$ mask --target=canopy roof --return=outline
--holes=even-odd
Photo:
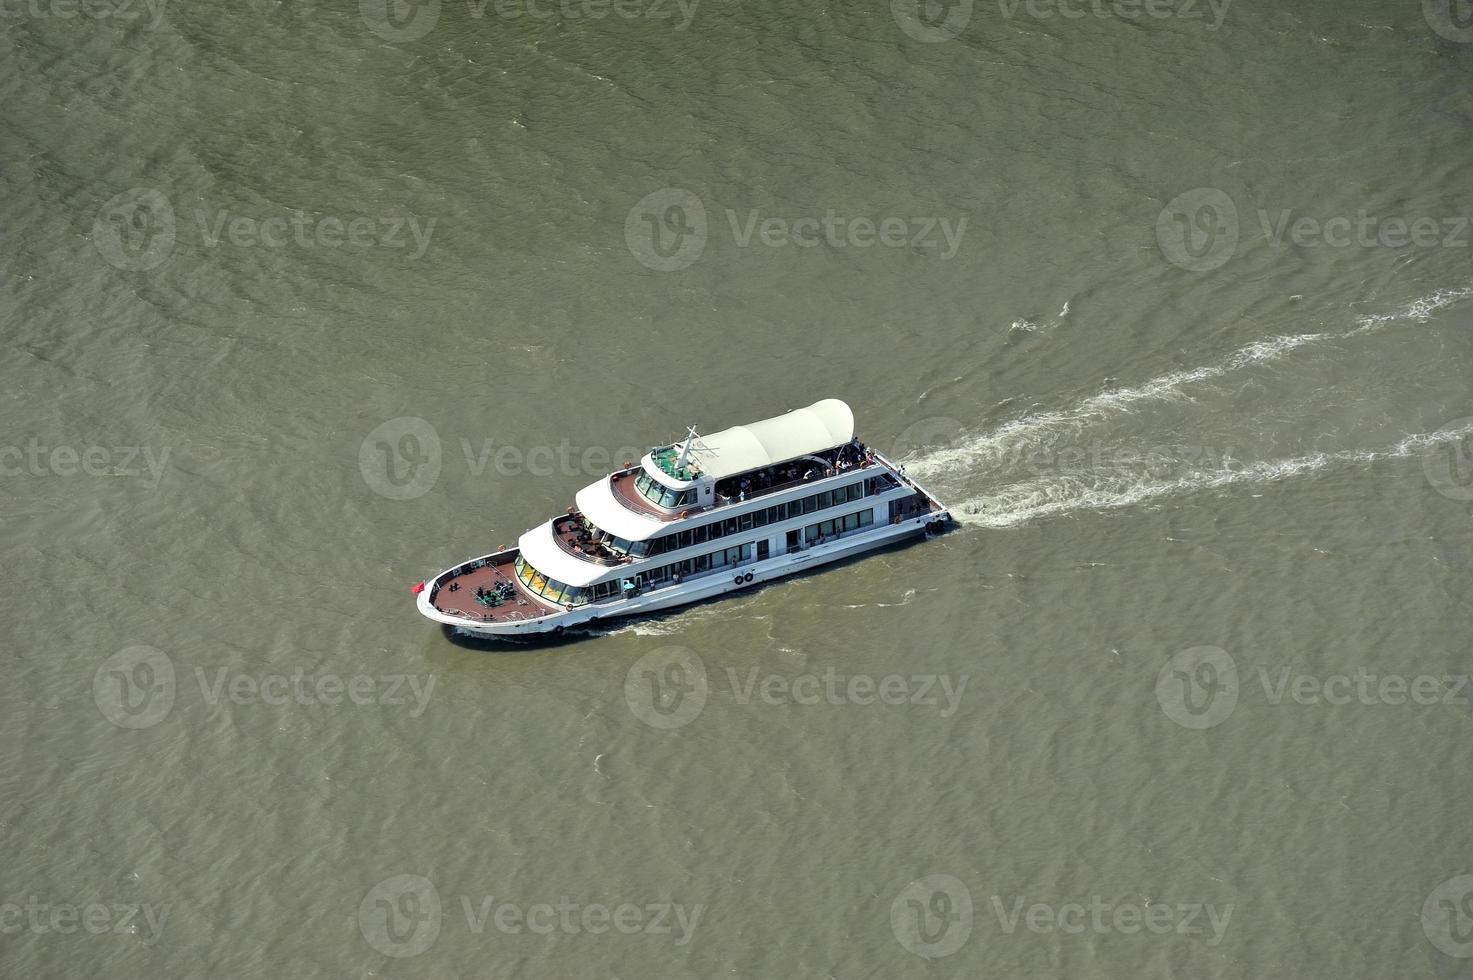
[[[839,399],[824,399],[804,408],[751,424],[735,426],[709,435],[699,435],[691,441],[690,456],[699,464],[702,475],[718,479],[813,454],[849,442],[854,436],[853,414],[848,405]],[[684,447],[684,443],[677,443],[677,449]]]

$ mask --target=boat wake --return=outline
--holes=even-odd
[[[1058,476],[1008,485],[997,491],[952,504],[953,516],[963,524],[995,528],[1015,526],[1038,518],[1071,511],[1120,508],[1164,497],[1246,483],[1267,483],[1336,466],[1408,457],[1435,446],[1457,442],[1473,435],[1473,422],[1451,429],[1410,436],[1393,445],[1380,450],[1330,452],[1256,462],[1233,463],[1161,481],[1127,471]]]
[[[1289,352],[1315,344],[1364,334],[1398,321],[1424,322],[1435,312],[1473,295],[1473,288],[1439,290],[1392,313],[1360,316],[1355,329],[1279,336],[1240,347],[1214,363],[1169,373],[1134,386],[1110,388],[1064,409],[1030,413],[984,432],[952,439],[952,444],[915,453],[905,459],[907,472],[926,481],[952,505],[952,513],[963,525],[1009,527],[1040,518],[1073,511],[1119,508],[1171,496],[1241,484],[1276,481],[1337,466],[1403,457],[1473,435],[1473,425],[1414,435],[1381,449],[1329,451],[1246,462],[1200,450],[1188,456],[1116,449],[1102,462],[1098,442],[1088,451],[1080,444],[1071,450],[1076,466],[1059,465],[1071,455],[1070,441],[1112,420],[1132,415],[1149,403],[1174,402],[1192,403],[1186,388],[1278,359]],[[1052,461],[1048,472],[980,491],[978,480],[1006,479],[1010,471],[1037,465],[1039,455]]]

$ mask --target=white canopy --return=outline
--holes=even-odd
[[[567,585],[584,587],[615,569],[610,566],[605,566],[575,556],[563,550],[554,537],[550,520],[524,533],[517,541],[522,557],[538,571]]]
[[[836,399],[825,399],[786,414],[750,424],[736,426],[708,435],[697,436],[691,443],[690,455],[699,465],[703,475],[717,479],[809,455],[849,442],[854,436],[853,414],[846,402]],[[677,451],[685,444],[678,443]]]
[[[605,477],[579,491],[575,496],[577,507],[594,526],[606,532],[631,541],[641,541],[653,536],[662,530],[664,523],[654,517],[634,512],[627,506],[617,500],[609,478]]]

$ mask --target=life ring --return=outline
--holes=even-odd
[[[743,581],[743,575],[739,572],[734,579],[734,584],[740,585]]]
[[[750,583],[754,579],[754,574],[749,571],[742,577],[744,582]]]
[[[687,509],[680,512],[678,516],[683,519],[690,517],[690,511]]]

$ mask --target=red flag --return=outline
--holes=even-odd
[[[412,587],[412,594],[417,595],[424,591],[426,587],[426,583],[423,581]]]

